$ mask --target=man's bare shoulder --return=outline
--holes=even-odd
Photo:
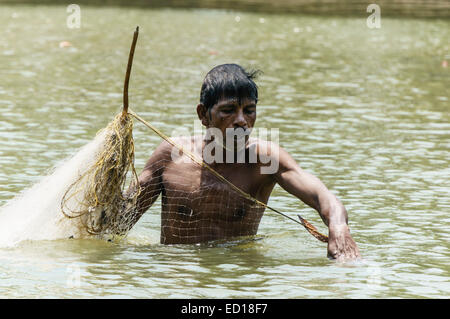
[[[201,135],[189,135],[185,136],[176,136],[170,137],[171,142],[172,141],[179,146],[181,146],[185,148],[189,147],[191,148],[194,146],[198,146],[198,144],[201,146],[203,139]]]
[[[277,143],[270,141],[265,140],[258,138],[254,138],[250,137],[248,143],[248,148],[251,149],[255,150],[258,155],[272,156],[277,155],[278,155],[281,149],[281,148]]]
[[[171,161],[179,156],[176,155],[183,149],[187,151],[195,153],[199,150],[201,151],[202,141],[202,136],[175,136],[168,139],[170,141],[164,140],[159,144],[151,155],[150,160],[154,159],[159,160],[163,159],[167,161]]]
[[[274,173],[278,173],[283,172],[289,169],[296,168],[298,165],[292,156],[283,148],[275,142],[265,140],[257,138],[250,138],[249,141],[249,149],[257,154],[255,154],[264,165],[270,163],[272,167],[276,167],[276,170],[269,170]]]
[[[164,140],[156,147],[151,156],[151,158],[155,157],[162,158],[166,158],[171,152],[173,147],[168,141]]]

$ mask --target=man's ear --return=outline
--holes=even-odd
[[[208,127],[209,125],[209,118],[207,114],[207,110],[205,106],[201,103],[197,105],[197,112],[199,120],[201,121],[204,126]]]

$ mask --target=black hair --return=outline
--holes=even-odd
[[[253,80],[262,72],[258,70],[247,71],[242,67],[236,64],[222,64],[211,69],[206,75],[201,88],[200,99],[200,103],[203,104],[209,111],[221,98],[228,97],[232,97],[237,98],[240,104],[241,99],[246,98],[253,100],[257,103],[258,99],[258,89]]]

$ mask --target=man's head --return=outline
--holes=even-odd
[[[227,128],[231,128],[235,129],[240,128],[246,130],[253,127],[256,119],[256,106],[258,99],[258,88],[253,81],[260,71],[247,72],[244,68],[236,64],[224,64],[215,67],[206,75],[201,88],[200,99],[200,103],[197,107],[197,111],[199,118],[207,128],[214,127],[219,129],[224,133]]]

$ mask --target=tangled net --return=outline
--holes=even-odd
[[[97,135],[104,135],[104,144],[96,158],[95,163],[84,172],[68,189],[62,198],[61,207],[62,213],[69,218],[79,218],[81,224],[90,235],[126,235],[133,224],[134,215],[132,210],[124,214],[125,207],[135,207],[137,198],[139,194],[139,187],[135,187],[132,193],[124,195],[124,190],[128,172],[132,172],[133,178],[137,182],[137,176],[134,166],[134,143],[132,134],[133,122],[129,114],[118,114],[112,122]]]
[[[128,112],[128,88],[133,58],[139,31],[139,27],[137,27],[134,34],[130,50],[124,84],[123,99],[123,112],[117,115],[109,125],[98,133],[104,140],[95,161],[74,183],[69,186],[62,199],[61,204],[62,213],[69,218],[79,218],[81,225],[81,230],[85,230],[88,234],[104,236],[109,234],[123,236],[127,234],[138,218],[136,212],[136,203],[140,190],[134,164],[134,144],[132,132],[133,128],[133,122]],[[127,175],[131,169],[136,187],[131,187],[125,197],[124,192]]]

